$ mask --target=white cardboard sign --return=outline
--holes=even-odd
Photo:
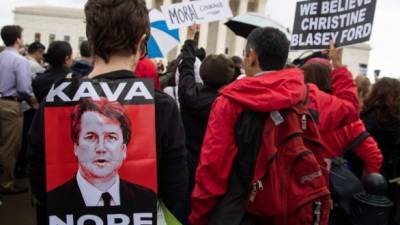
[[[182,27],[186,27],[191,25],[195,23],[200,24],[225,19],[233,16],[231,9],[227,0],[197,0],[199,1],[194,1],[182,3],[160,6],[163,13],[167,23],[169,29],[174,29]]]

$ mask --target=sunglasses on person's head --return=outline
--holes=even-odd
[[[250,47],[246,47],[243,51],[242,53],[243,57],[245,57],[249,56],[250,52],[254,49]]]
[[[141,60],[148,56],[147,41],[145,45],[144,43],[144,45],[141,49],[140,56],[140,60]]]
[[[147,46],[149,38],[149,35],[146,35],[146,37],[143,41],[143,43],[141,47],[140,48],[140,60],[141,60],[146,57],[148,56],[148,46]]]

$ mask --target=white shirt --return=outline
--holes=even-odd
[[[104,192],[103,192],[99,190],[82,177],[80,170],[79,170],[76,177],[79,188],[84,200],[86,206],[104,206],[104,202],[101,196]],[[120,192],[119,194],[120,186],[120,180],[118,174],[117,177],[116,182],[105,192],[107,192],[112,196],[110,204],[112,206],[118,206],[121,204],[120,201]]]
[[[256,77],[266,74],[273,72],[275,71],[263,71],[261,72],[260,72],[254,75],[254,77]],[[242,78],[248,77],[244,74],[243,74],[239,76],[238,76],[237,80],[244,79]]]
[[[45,72],[45,68],[40,65],[37,61],[29,56],[27,56],[27,58],[29,62],[31,67],[32,77],[34,79],[35,79],[38,73],[42,73]]]
[[[263,71],[261,72],[260,72],[254,75],[254,77],[260,76],[266,74],[268,74],[275,71]]]

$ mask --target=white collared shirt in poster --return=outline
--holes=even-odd
[[[81,173],[79,170],[76,177],[78,185],[86,206],[92,207],[97,206],[104,206],[104,202],[102,198],[101,197],[104,192],[103,192],[99,190],[82,177]],[[120,201],[120,192],[119,194],[120,186],[120,180],[118,175],[117,174],[116,182],[106,191],[110,194],[112,198],[110,204],[112,206],[118,206],[121,204]]]

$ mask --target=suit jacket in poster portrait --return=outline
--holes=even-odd
[[[47,208],[50,216],[55,215],[62,219],[65,215],[72,214],[76,216],[94,213],[98,215],[101,214],[123,213],[132,218],[132,213],[142,213],[153,212],[156,207],[156,194],[151,190],[139,185],[120,179],[120,206],[100,206],[90,207],[86,206],[77,182],[76,176],[74,178],[66,182],[66,183],[47,193]]]

